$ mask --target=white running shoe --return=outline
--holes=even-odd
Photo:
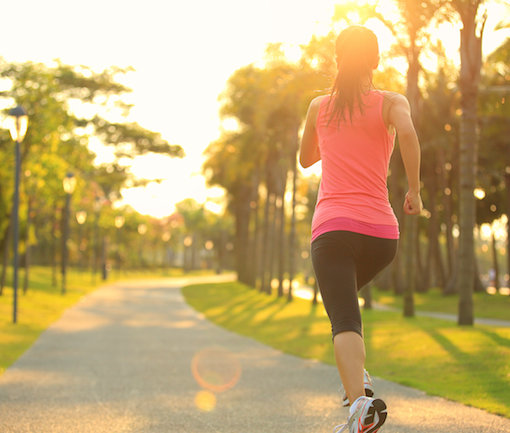
[[[335,426],[334,433],[376,433],[385,422],[387,415],[387,411],[386,404],[380,399],[375,399],[367,397],[360,397],[355,403],[354,407],[351,408],[351,413],[346,424]]]
[[[374,389],[372,381],[370,376],[366,369],[365,371],[364,369],[364,381],[365,395],[368,397],[373,397],[374,395]],[[350,403],[346,393],[344,392],[342,403],[344,407],[346,407],[350,405]]]

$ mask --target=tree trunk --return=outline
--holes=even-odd
[[[416,230],[415,236],[415,240],[416,268],[414,279],[415,279],[415,288],[417,292],[423,293],[427,291],[429,287],[430,275],[430,269],[425,270],[424,267],[422,255],[422,247],[420,239],[420,221],[418,220],[416,224],[415,230]]]
[[[53,207],[51,222],[51,257],[52,279],[52,284],[55,289],[58,283],[57,282],[57,233],[56,235],[57,229],[57,220],[58,206],[56,200]]]
[[[506,189],[507,195],[506,193],[507,209],[507,246],[506,251],[507,251],[506,255],[507,261],[507,274],[508,278],[506,281],[507,285],[510,286],[510,166],[507,166],[505,176]]]
[[[271,202],[271,214],[270,235],[269,239],[270,241],[270,245],[268,257],[269,289],[269,293],[272,293],[273,287],[273,282],[275,279],[277,268],[276,263],[278,243],[277,234],[278,203],[277,193],[273,193],[273,198]]]
[[[312,301],[313,305],[316,305],[318,303],[318,299],[319,289],[317,280],[314,277],[313,292],[313,297]]]
[[[269,192],[266,185],[265,195],[264,210],[262,224],[260,248],[259,252],[258,267],[258,278],[259,284],[258,288],[261,292],[264,291],[265,285],[265,258],[267,251],[267,241],[269,222]]]
[[[499,283],[500,273],[498,260],[497,247],[497,243],[495,234],[493,230],[491,232],[491,238],[492,260],[493,264],[492,266],[494,270],[494,280],[492,283],[494,288],[498,291],[499,291],[500,287]]]
[[[250,287],[257,288],[257,281],[259,274],[260,260],[261,240],[261,232],[259,210],[260,206],[259,204],[260,200],[258,195],[254,207],[253,211],[254,225],[254,232],[252,236],[253,247],[252,254],[253,260],[250,278]]]
[[[429,222],[428,238],[429,246],[429,254],[428,258],[431,271],[431,280],[428,285],[444,287],[445,283],[445,273],[441,249],[439,241],[441,231],[440,228],[438,214],[439,212],[436,200],[437,200],[438,188],[438,178],[441,178],[443,169],[439,162],[435,164],[435,174],[432,178],[429,187],[429,208],[431,215]]]
[[[419,239],[418,233],[419,227],[417,217],[411,216],[406,216],[406,232],[405,230],[406,258],[406,285],[404,289],[404,316],[409,317],[414,317],[414,293],[416,289],[416,278],[418,274],[418,270],[417,243]],[[421,97],[418,82],[419,73],[421,66],[419,62],[420,48],[416,46],[416,41],[414,33],[410,39],[410,47],[408,51],[408,64],[406,93],[410,105],[412,118],[418,132],[420,129],[420,113],[419,106]]]
[[[31,260],[30,232],[31,223],[32,217],[31,219],[32,207],[32,199],[29,195],[28,200],[27,212],[26,223],[25,250],[25,270],[23,288],[23,294],[26,294],[28,289],[29,283],[29,276]]]
[[[251,287],[256,287],[256,284],[258,268],[260,236],[259,199],[259,194],[258,192],[260,180],[260,170],[258,166],[253,177],[252,192],[252,199],[250,204],[251,214],[250,220],[253,221],[253,230],[250,239],[250,248],[248,262],[249,269],[248,272],[248,285]]]
[[[390,170],[391,174],[389,178],[389,187],[392,197],[392,206],[400,225],[400,229],[401,239],[405,236],[405,224],[402,207],[403,199],[405,192],[402,185],[404,173],[402,160],[399,153],[395,153],[392,158],[390,165]],[[403,277],[404,273],[402,256],[403,258],[402,243],[399,241],[399,247],[391,266],[391,276],[393,287],[394,295],[402,295],[404,288],[404,281]]]
[[[236,271],[238,276],[238,280],[243,283],[249,284],[247,267],[249,242],[250,204],[251,200],[251,195],[249,187],[244,186],[240,186],[235,201],[235,221],[236,225],[235,240],[236,262]]]
[[[364,302],[363,309],[368,310],[372,310],[373,306],[372,301],[372,283],[370,282],[363,287],[360,294],[364,300]]]
[[[416,217],[412,216],[406,216],[406,240],[405,244],[406,258],[406,284],[404,289],[403,298],[404,303],[403,306],[403,315],[406,317],[414,317],[415,313],[414,308],[414,297],[416,277],[416,258],[415,249],[417,229],[417,225],[418,221]]]
[[[292,201],[291,224],[289,239],[289,277],[288,300],[292,302],[293,296],[292,289],[293,281],[295,276],[296,258],[296,249],[297,245],[296,238],[296,204],[297,182],[298,171],[297,168],[297,152],[294,152],[291,160],[292,168]]]
[[[462,112],[460,130],[460,172],[459,183],[460,187],[459,202],[459,247],[457,285],[459,294],[458,325],[474,325],[473,293],[474,287],[474,244],[473,229],[476,223],[476,216],[475,199],[473,195],[477,166],[477,155],[478,133],[477,122],[478,86],[480,78],[481,60],[481,37],[476,36],[476,19],[477,7],[473,7],[469,4],[459,11],[463,24],[461,32],[461,65],[460,76],[461,104]]]
[[[446,169],[447,165],[444,148],[438,148],[438,164],[441,168],[439,179],[439,186],[443,200],[445,229],[446,247],[447,268],[445,272],[444,282],[442,287],[445,289],[447,283],[450,279],[453,273],[455,257],[455,252],[453,234],[453,223],[452,219],[453,215],[452,190],[451,180],[449,175],[450,171]]]
[[[480,276],[479,267],[478,261],[476,256],[474,253],[474,277],[473,286],[474,292],[486,292],[486,288],[483,283]]]
[[[0,296],[4,295],[3,294],[3,290],[6,284],[6,277],[8,265],[9,264],[10,240],[12,236],[11,233],[12,232],[11,228],[12,226],[11,222],[11,218],[9,215],[9,222],[5,230],[3,238],[3,246],[4,252],[3,256],[2,271],[0,278]]]
[[[272,234],[272,218],[274,214],[275,196],[274,192],[270,192],[267,198],[266,207],[266,215],[267,219],[265,223],[265,229],[264,252],[262,257],[263,261],[263,282],[262,291],[267,294],[271,294],[271,251],[273,243]]]
[[[374,282],[378,289],[385,291],[389,291],[391,289],[392,285],[392,266],[389,266],[384,269],[375,277]]]
[[[283,182],[283,186],[280,197],[279,218],[279,247],[278,249],[279,253],[278,264],[279,274],[278,297],[283,297],[283,290],[285,270],[285,263],[286,251],[287,251],[285,243],[286,239],[285,238],[285,195],[287,184],[287,173],[285,173]]]
[[[454,185],[452,173],[449,172],[447,188],[448,188],[450,193],[443,196],[443,200],[445,207],[446,242],[449,271],[445,286],[443,292],[443,296],[458,294],[457,278],[458,272],[458,239],[453,234],[454,224],[454,220],[457,216],[454,212],[454,207],[453,193]],[[455,165],[459,165],[458,160]],[[456,149],[458,154],[460,150]]]

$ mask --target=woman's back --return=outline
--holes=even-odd
[[[312,227],[312,231],[328,220],[341,217],[376,225],[387,225],[396,228],[398,237],[398,224],[388,200],[388,192],[386,184],[389,163],[394,145],[394,134],[389,132],[383,119],[384,92],[373,90],[362,96],[363,110],[355,109],[351,118],[344,119],[332,118],[332,110],[331,97],[327,96],[321,99],[316,122],[316,128],[322,166],[322,179]]]

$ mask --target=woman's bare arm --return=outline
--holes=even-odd
[[[316,129],[316,121],[321,98],[314,98],[310,104],[307,114],[303,135],[301,140],[299,160],[302,167],[306,168],[312,165],[321,159],[320,154]]]
[[[420,194],[420,147],[417,135],[412,121],[410,107],[408,100],[403,95],[397,95],[393,98],[389,113],[389,123],[395,127],[399,141],[400,150],[406,173],[409,187],[404,204],[404,213],[414,215],[421,213],[423,207]]]

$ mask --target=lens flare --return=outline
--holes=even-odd
[[[196,394],[195,399],[195,404],[197,408],[205,412],[210,412],[214,410],[216,406],[216,396],[212,392],[205,390],[201,390]]]
[[[241,374],[241,364],[235,355],[224,348],[218,347],[210,347],[202,350],[193,357],[191,364],[191,368],[193,376],[199,385],[209,391],[218,392],[222,392],[234,387],[240,378]]]

